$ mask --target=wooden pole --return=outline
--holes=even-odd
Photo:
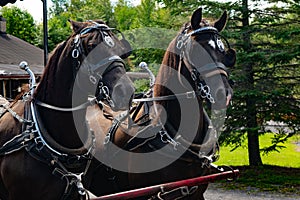
[[[3,80],[2,84],[3,90],[3,97],[6,98],[7,97],[6,88],[6,80]]]

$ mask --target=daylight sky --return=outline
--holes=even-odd
[[[22,9],[23,10],[27,10],[33,17],[35,21],[40,22],[42,21],[43,15],[43,4],[41,0],[22,0],[24,1],[16,0],[18,1],[14,4],[8,4],[8,6],[16,6]],[[140,0],[134,0],[132,1],[134,5],[139,4]],[[48,8],[52,5],[51,0],[47,0]],[[116,0],[110,0],[114,3],[118,1]]]

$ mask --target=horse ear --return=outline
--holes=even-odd
[[[191,25],[193,30],[199,29],[200,27],[200,23],[202,19],[202,9],[201,7],[196,10],[194,12],[191,19]]]
[[[214,27],[220,32],[223,30],[227,22],[227,13],[225,10],[219,20],[215,22]]]
[[[74,21],[69,19],[68,21],[72,24],[71,25],[73,32],[77,33],[81,28],[82,30],[82,23]]]

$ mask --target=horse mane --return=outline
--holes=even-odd
[[[182,27],[176,36],[170,43],[165,53],[158,73],[156,79],[156,83],[153,90],[154,92],[154,96],[158,96],[169,95],[170,93],[167,88],[162,85],[168,85],[166,84],[170,77],[174,76],[174,70],[178,70],[178,68],[180,60],[180,51],[176,46],[178,36],[179,36],[188,25],[188,23],[187,23],[182,26]]]
[[[178,36],[183,33],[184,30],[189,29],[190,29],[192,23],[188,22],[183,24],[179,32],[169,45],[164,55],[163,60],[156,78],[156,83],[159,83],[154,85],[154,95],[157,96],[169,95],[170,93],[167,88],[162,86],[162,85],[166,85],[166,83],[172,75],[171,73],[175,71],[181,70],[183,69],[178,69],[180,60],[180,56],[181,50],[176,47],[177,41]],[[200,27],[211,26],[215,25],[214,24],[209,22],[213,21],[214,20],[208,18],[204,18],[201,20]],[[170,70],[171,67],[174,70]]]
[[[51,53],[48,61],[45,68],[39,84],[36,90],[35,95],[44,93],[38,91],[47,91],[48,84],[42,84],[48,82],[50,79],[51,81],[53,76],[54,78],[58,65],[59,59],[66,45],[66,41],[68,41],[69,37],[67,40],[62,42],[55,47],[55,48]],[[46,95],[47,93],[45,92],[44,94]],[[40,98],[39,96],[38,98]]]

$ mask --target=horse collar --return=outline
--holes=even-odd
[[[24,149],[28,152],[30,156],[50,166],[53,171],[52,173],[56,175],[62,179],[66,180],[66,188],[62,197],[62,199],[69,198],[71,194],[72,188],[76,188],[78,192],[81,196],[86,196],[85,188],[83,186],[81,180],[82,175],[86,174],[91,162],[92,155],[94,151],[95,147],[95,137],[93,133],[89,138],[87,143],[90,143],[89,148],[83,155],[83,153],[79,155],[74,153],[80,151],[71,149],[70,152],[64,151],[66,152],[62,153],[55,149],[50,146],[45,140],[40,130],[41,124],[38,119],[38,117],[34,107],[33,102],[26,102],[24,116],[27,122],[33,120],[33,123],[24,123],[23,128],[23,132],[17,135],[13,138],[5,143],[0,149],[0,155],[7,155],[14,152]],[[67,148],[62,147],[63,149],[68,150]]]

